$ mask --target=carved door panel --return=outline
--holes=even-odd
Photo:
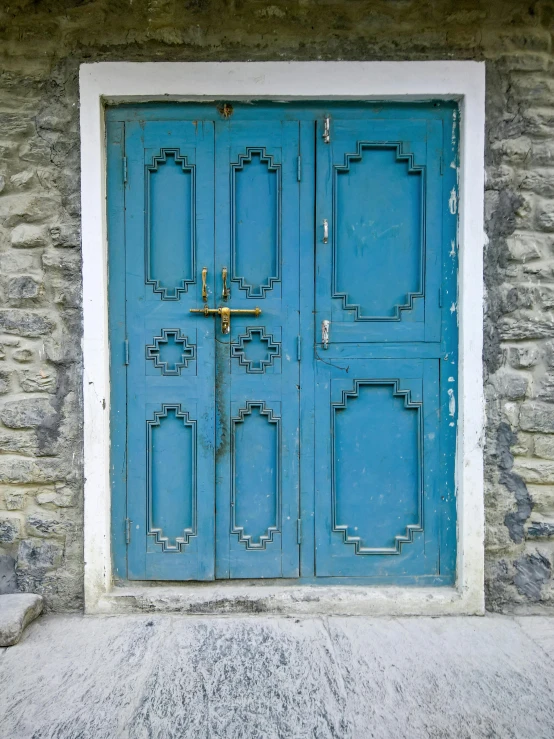
[[[216,334],[216,539],[216,578],[265,578],[298,576],[298,549],[297,536],[298,500],[299,372],[297,349],[299,326],[299,190],[298,175],[299,122],[283,122],[274,114],[266,120],[249,121],[231,120],[216,122],[216,258],[217,272],[216,303],[234,310],[261,310],[260,316],[231,314],[229,334]],[[223,268],[227,268],[227,296],[223,296]]]
[[[206,266],[210,279],[214,272],[214,181],[214,127],[212,122],[128,122],[126,128],[126,160],[127,164],[125,225],[126,249],[125,288],[127,344],[127,500],[128,578],[133,579],[214,579],[214,431],[213,394],[215,377],[214,326],[212,321],[200,322],[188,309],[202,304],[201,269]]]
[[[429,203],[436,203],[441,185],[440,170],[442,143],[442,121],[425,120],[405,121],[371,120],[347,120],[332,117],[330,143],[318,142],[317,209],[316,224],[318,231],[317,317],[321,320],[330,320],[330,337],[333,342],[364,342],[437,341],[440,335],[440,261],[442,238],[442,211]],[[322,238],[323,220],[328,224],[326,238]]]
[[[438,359],[375,360],[349,359],[349,373],[318,363],[316,383],[316,410],[320,417],[316,434],[316,460],[330,460],[330,465],[316,464],[316,566],[318,576],[360,576],[400,582],[402,577],[439,572],[439,546],[437,510],[433,503],[439,470],[439,424]],[[323,431],[324,416],[331,432]]]

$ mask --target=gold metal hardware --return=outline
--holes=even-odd
[[[206,285],[208,270],[206,266],[202,270],[202,300],[206,303],[208,299],[207,290],[207,285]]]
[[[222,267],[222,280],[223,284],[222,295],[222,300],[227,301],[230,296],[230,291],[227,285],[227,276],[228,272],[227,267]]]
[[[201,313],[208,318],[211,315],[217,315],[221,316],[221,329],[223,334],[230,334],[230,323],[231,315],[250,315],[259,316],[262,312],[260,308],[256,307],[253,309],[231,309],[227,307],[211,308],[205,306],[202,308],[190,309],[190,313]]]

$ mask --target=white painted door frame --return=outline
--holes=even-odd
[[[81,178],[83,272],[84,442],[84,508],[85,608],[88,613],[117,610],[117,598],[112,594],[110,514],[110,390],[107,281],[106,168],[104,105],[117,102],[234,100],[238,99],[297,100],[396,100],[456,99],[460,105],[459,238],[459,417],[456,465],[458,532],[457,587],[430,589],[409,588],[288,586],[206,585],[175,588],[177,600],[188,606],[197,599],[205,601],[225,589],[227,601],[233,594],[274,604],[279,613],[366,613],[411,614],[482,613],[484,608],[484,502],[483,457],[484,409],[482,367],[483,325],[483,245],[485,70],[484,63],[460,61],[430,62],[284,62],[240,63],[143,63],[109,62],[82,64],[80,70]]]

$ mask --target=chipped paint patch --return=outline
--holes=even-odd
[[[452,303],[450,308],[450,312],[453,313],[455,313],[457,311],[457,307],[456,303]]]
[[[452,418],[453,417],[455,416],[456,408],[456,402],[455,398],[454,391],[451,387],[449,390],[448,388],[449,404],[449,414]]]
[[[450,212],[452,215],[456,215],[457,211],[457,196],[455,188],[454,187],[451,191],[449,201],[449,206]]]

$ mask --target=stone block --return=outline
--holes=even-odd
[[[508,360],[510,365],[515,369],[525,369],[530,368],[536,365],[540,358],[539,348],[535,345],[520,346],[513,346],[508,348]]]
[[[70,472],[65,462],[58,458],[47,457],[31,459],[5,455],[0,456],[0,483],[17,484],[28,484],[62,482],[67,478]]]
[[[8,511],[17,510],[22,510],[25,506],[25,499],[26,497],[24,491],[6,491],[4,494],[4,500],[5,506]]]
[[[549,405],[534,401],[528,401],[522,404],[520,412],[520,425],[522,430],[546,433],[554,433],[554,406]]]
[[[26,398],[21,400],[7,401],[0,409],[0,420],[9,428],[16,429],[20,429],[42,427],[53,428],[57,426],[58,421],[57,412],[53,407],[49,399],[43,398]]]
[[[41,368],[38,373],[33,370],[22,370],[19,374],[20,383],[22,390],[29,393],[42,392],[54,393],[57,386],[57,372],[52,368]]]
[[[55,321],[45,312],[32,311],[19,309],[6,309],[0,311],[0,331],[25,337],[39,337],[51,333],[55,328]]]
[[[67,531],[67,524],[43,513],[32,513],[27,517],[26,524],[26,533],[30,536],[48,539],[51,538],[63,538]]]
[[[532,521],[530,525],[527,528],[526,533],[526,537],[530,539],[549,539],[554,537],[554,522],[538,521]]]
[[[523,263],[541,258],[540,239],[533,235],[521,233],[517,233],[507,239],[506,242],[510,258],[515,261]]]
[[[20,224],[13,229],[11,235],[11,245],[15,248],[29,248],[44,247],[47,243],[46,230],[43,226],[39,226],[30,224]]]
[[[554,460],[554,436],[544,436],[536,435],[534,438],[534,452],[536,456],[546,459]]]
[[[536,165],[540,167],[544,166],[548,167],[554,165],[554,144],[547,142],[543,143],[536,143],[531,147],[528,165]]]
[[[13,175],[10,179],[10,186],[15,189],[22,189],[29,188],[33,183],[34,179],[36,183],[36,176],[34,170],[24,170]]]
[[[54,490],[46,490],[38,492],[36,496],[36,500],[39,505],[52,509],[55,508],[64,508],[73,507],[75,504],[75,496],[73,491],[69,487],[65,486],[57,485]]]
[[[501,369],[496,373],[490,377],[490,381],[498,394],[503,398],[511,400],[516,400],[525,397],[528,385],[528,378],[523,375]]]
[[[23,161],[41,165],[49,165],[51,162],[51,148],[42,140],[38,138],[29,141],[21,145],[18,152],[19,158]]]
[[[8,393],[10,389],[10,379],[13,372],[7,371],[0,371],[0,395]]]
[[[10,279],[7,288],[7,297],[11,300],[23,300],[36,298],[41,293],[41,283],[33,277],[28,275],[24,275]]]
[[[15,569],[15,560],[11,555],[5,554],[0,554],[0,595],[10,594],[17,592],[17,585]]]
[[[51,228],[50,233],[52,245],[59,248],[72,248],[79,247],[81,242],[80,232],[78,226],[67,225],[63,224]]]
[[[537,229],[548,232],[554,232],[554,202],[545,200],[537,207],[535,215],[535,224]]]
[[[513,468],[513,472],[520,477],[527,483],[536,484],[554,484],[554,462],[538,460],[534,459],[516,458]]]
[[[57,251],[51,250],[43,253],[42,258],[42,263],[45,268],[56,269],[64,272],[68,277],[80,279],[81,265],[81,256],[80,252],[64,251]]]
[[[508,316],[502,318],[498,323],[498,330],[500,338],[507,341],[552,338],[554,335],[554,319],[550,314],[538,313],[539,314],[524,315],[516,317]]]
[[[0,130],[2,133],[3,138],[7,139],[28,133],[32,127],[31,121],[28,116],[18,113],[1,112],[0,115]]]
[[[37,446],[36,437],[34,433],[30,431],[14,430],[7,431],[2,429],[0,432],[0,451],[5,453],[26,454],[33,454],[37,452]]]
[[[0,253],[0,272],[6,275],[41,270],[40,252],[31,252],[15,250],[11,250],[4,253]]]
[[[31,573],[44,573],[57,567],[61,564],[63,553],[62,545],[51,541],[34,539],[23,539],[19,544],[16,562],[16,573],[21,570]]]
[[[17,593],[0,595],[0,647],[8,647],[18,643],[25,628],[30,623],[42,613],[43,607],[43,600],[42,596],[30,593]]]
[[[554,485],[537,485],[529,484],[527,488],[533,504],[533,513],[538,513],[550,516],[554,516]]]
[[[542,590],[546,582],[550,581],[551,571],[551,562],[543,555],[539,553],[536,554],[524,555],[513,563],[516,570],[516,574],[514,578],[514,583],[519,593],[532,602],[540,601],[542,597]]]
[[[18,518],[10,517],[12,518],[4,517],[0,517],[0,543],[5,544],[9,544],[13,543],[19,539],[21,535],[21,523]]]
[[[17,362],[22,363],[26,363],[31,361],[34,357],[34,353],[31,349],[26,348],[22,349],[15,350],[12,354],[12,359]]]
[[[545,198],[554,198],[554,172],[547,169],[538,169],[526,173],[520,184],[520,187],[525,190],[529,190]],[[554,127],[551,131],[552,135],[554,135]]]

